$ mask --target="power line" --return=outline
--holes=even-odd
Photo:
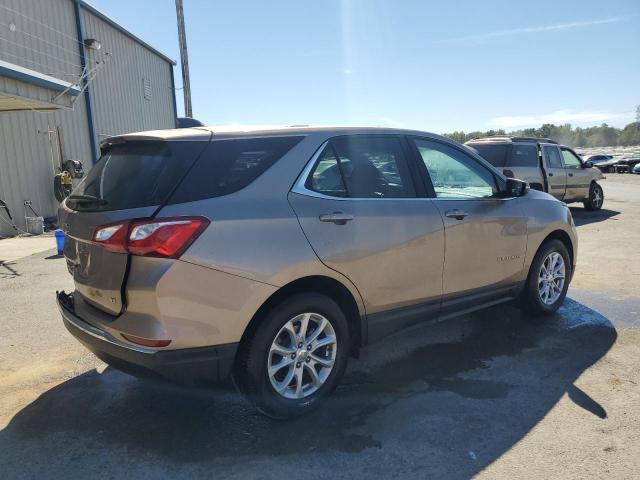
[[[50,42],[43,38],[33,34],[27,32],[27,31],[20,29],[13,25],[15,29],[12,33],[18,32],[23,35],[27,36],[40,41],[57,49],[62,50],[71,54],[74,56],[78,56],[78,50],[72,50],[65,48],[58,44]],[[7,24],[0,21],[0,25],[2,25],[11,29],[12,24]]]
[[[57,33],[72,40],[73,41],[79,44],[83,44],[78,39],[56,29],[32,17],[30,17],[20,12],[10,8],[4,5],[0,5],[0,7],[15,14],[20,16],[41,26]]]
[[[6,42],[14,45],[18,47],[26,49],[47,57],[51,58],[60,62],[80,68],[81,66],[68,61],[62,59],[53,55],[48,54],[39,50],[32,48],[22,44],[17,43],[7,39],[4,37],[0,36],[0,40],[2,40]]]
[[[43,73],[50,75],[57,75],[77,77],[79,73],[56,72],[54,67],[50,65],[28,59],[27,59],[22,56],[15,55],[7,52],[0,52],[0,58],[3,56],[8,56],[16,59],[20,61],[20,63],[28,63],[34,66],[38,67],[42,67]]]

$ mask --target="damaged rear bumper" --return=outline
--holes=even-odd
[[[57,301],[66,329],[88,349],[103,361],[113,367],[136,376],[163,378],[173,382],[190,385],[217,382],[226,379],[231,371],[238,345],[237,343],[204,347],[168,350],[161,350],[127,344],[105,331],[87,322],[76,315],[73,308],[73,296],[60,291],[57,295]]]

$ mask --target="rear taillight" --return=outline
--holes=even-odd
[[[202,217],[176,217],[168,218],[137,220],[131,222],[113,225],[106,225],[97,229],[94,235],[94,242],[101,245],[106,249],[113,252],[128,253],[140,256],[149,256],[175,258],[179,257],[203,231],[209,224],[209,220]]]
[[[131,254],[143,256],[177,257],[188,247],[209,223],[205,218],[177,218],[146,221],[138,221],[131,224],[128,243],[128,250]]]
[[[96,229],[94,236],[93,241],[103,246],[107,250],[119,253],[127,253],[126,244],[126,239],[128,228],[128,223],[120,223],[122,224],[107,225]]]

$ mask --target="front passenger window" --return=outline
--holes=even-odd
[[[416,138],[415,143],[432,181],[437,198],[462,199],[489,198],[497,194],[497,189],[493,175],[472,158],[460,151],[441,143]]]
[[[565,166],[565,168],[570,168],[577,169],[582,167],[582,163],[578,157],[571,151],[567,149],[562,149],[562,154]]]

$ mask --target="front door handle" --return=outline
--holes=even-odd
[[[458,220],[462,220],[469,215],[468,213],[457,209],[456,209],[449,211],[445,212],[445,216],[449,218],[454,218]]]
[[[569,177],[573,177],[573,173],[568,173],[568,175]]]
[[[345,225],[349,221],[354,220],[354,215],[348,214],[341,212],[335,212],[331,214],[323,214],[318,217],[321,222],[332,223],[339,225]]]
[[[555,175],[553,173],[549,172],[548,175],[549,177],[553,177]]]

